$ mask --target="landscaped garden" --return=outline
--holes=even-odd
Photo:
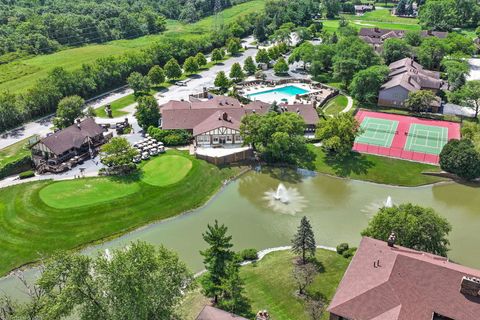
[[[305,301],[294,294],[297,288],[292,275],[294,255],[289,250],[271,253],[264,257],[260,262],[242,267],[240,271],[241,278],[245,281],[245,293],[250,302],[254,312],[266,309],[274,320],[305,320],[310,319],[305,309]],[[317,294],[329,300],[333,297],[337,286],[341,279],[350,261],[335,252],[319,249],[316,254],[316,258],[322,270],[316,277],[313,283],[306,290],[311,294]],[[184,319],[193,319],[208,301],[197,289],[187,296],[181,308]],[[328,314],[324,313],[322,319],[328,319]]]
[[[203,161],[195,159],[182,152],[171,151],[153,160],[152,164],[147,163],[141,170],[149,183],[144,182],[140,177],[112,178],[88,178],[60,182],[46,181],[27,183],[2,189],[0,196],[0,241],[2,249],[0,253],[0,274],[4,274],[12,269],[41,258],[59,250],[71,249],[128,231],[144,224],[176,215],[202,205],[220,188],[225,180],[233,177],[239,172],[240,168],[228,168],[220,169]],[[167,175],[169,180],[161,181]]]

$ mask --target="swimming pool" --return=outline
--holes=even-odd
[[[309,91],[305,89],[293,85],[285,86],[263,91],[247,94],[246,97],[252,100],[260,100],[268,103],[272,103],[274,101],[280,102],[283,101],[293,102],[291,100],[297,95],[308,93]]]

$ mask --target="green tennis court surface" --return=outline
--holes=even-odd
[[[360,126],[363,130],[362,134],[356,138],[355,142],[360,143],[379,146],[384,147],[390,147],[397,131],[398,121],[377,118],[365,117],[362,122]]]
[[[410,151],[439,155],[443,147],[448,141],[448,129],[444,127],[424,125],[414,123],[410,125],[410,127],[406,143],[404,149]]]

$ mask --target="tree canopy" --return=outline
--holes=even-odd
[[[168,78],[174,80],[172,79],[177,79],[181,77],[182,75],[182,70],[178,62],[175,58],[172,58],[165,64],[164,69],[165,73],[167,77]]]
[[[452,173],[465,180],[472,180],[480,177],[480,154],[476,149],[471,139],[464,139],[460,140],[452,139],[444,146],[440,154],[440,165],[443,170]]]
[[[148,73],[148,77],[150,81],[150,83],[155,84],[160,84],[164,82],[165,82],[165,73],[163,69],[160,66],[156,65],[150,69]]]
[[[53,121],[56,128],[62,129],[71,125],[72,125],[77,118],[83,115],[83,109],[85,102],[81,97],[77,96],[70,96],[64,98],[60,101],[57,109],[56,116]]]
[[[127,82],[130,88],[133,89],[135,94],[139,94],[141,92],[148,92],[150,88],[150,82],[148,77],[143,75],[138,72],[132,72],[128,78],[127,77]]]
[[[139,126],[143,128],[145,131],[151,126],[158,126],[159,124],[160,114],[158,105],[156,99],[150,95],[142,96],[138,99],[138,103],[136,109],[135,116],[138,122]]]
[[[133,148],[130,144],[125,138],[121,137],[113,137],[109,142],[105,144],[101,147],[100,156],[101,162],[112,170],[113,173],[126,173],[130,172],[136,168],[136,166],[133,162],[133,159],[138,153],[137,149]]]
[[[396,237],[396,243],[402,246],[443,256],[447,256],[449,242],[448,235],[452,228],[449,222],[444,218],[440,216],[431,208],[425,208],[408,203],[397,206],[381,208],[378,212],[369,222],[367,228],[362,231],[362,235],[372,237],[380,240],[387,241],[391,233],[395,231]]]
[[[357,72],[354,76],[351,84],[350,85],[350,92],[352,96],[360,102],[364,102],[375,103],[378,97],[378,93],[380,88],[387,78],[390,70],[387,66],[380,66],[372,66],[364,70]]]
[[[412,111],[419,112],[425,112],[430,110],[432,104],[436,98],[435,94],[428,90],[419,90],[414,92],[410,92],[407,99],[405,100],[404,104],[406,108]]]
[[[449,97],[454,103],[458,103],[462,105],[472,109],[475,113],[475,117],[478,117],[480,110],[480,80],[474,80],[466,82],[464,86],[457,90],[451,93]]]
[[[292,240],[292,251],[296,254],[301,256],[302,265],[307,263],[307,258],[309,257],[311,258],[315,256],[316,248],[316,244],[314,235],[312,227],[308,219],[305,215],[301,220],[300,224],[298,227],[297,232]]]

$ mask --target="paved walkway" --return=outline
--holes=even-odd
[[[348,101],[347,106],[340,112],[343,113],[349,112],[352,109],[353,105],[353,100],[350,96],[346,95],[344,96],[346,96]]]

